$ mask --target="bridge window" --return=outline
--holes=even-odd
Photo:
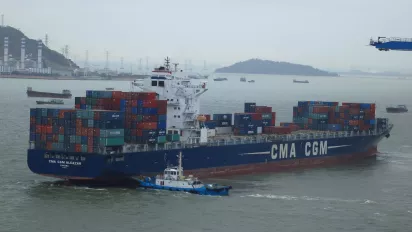
[[[160,87],[164,87],[164,81],[159,81],[158,86]]]
[[[152,86],[157,86],[157,81],[152,81]]]

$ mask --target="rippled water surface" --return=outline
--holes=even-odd
[[[209,90],[202,98],[202,113],[229,113],[242,111],[244,101],[255,101],[259,104],[272,106],[277,112],[278,121],[291,121],[292,107],[299,100],[325,100],[367,102],[377,102],[378,115],[388,117],[395,125],[390,138],[380,142],[378,158],[355,164],[328,168],[301,170],[284,173],[232,177],[215,181],[231,184],[234,188],[230,197],[208,197],[177,193],[116,188],[92,188],[58,185],[55,180],[30,173],[26,163],[26,151],[28,142],[29,107],[35,107],[35,99],[28,99],[25,92],[28,85],[36,90],[55,91],[70,89],[75,96],[85,95],[85,89],[102,89],[109,87],[124,90],[130,90],[129,82],[113,81],[65,81],[0,79],[1,93],[0,118],[2,158],[0,162],[0,231],[168,231],[302,231],[310,232],[329,231],[410,231],[412,227],[412,141],[410,135],[412,124],[412,114],[386,114],[384,107],[391,104],[410,104],[412,81],[393,78],[308,77],[310,84],[293,84],[292,79],[297,77],[279,76],[245,76],[255,79],[256,83],[240,83],[238,75],[220,75],[229,78],[227,82],[209,82]],[[69,105],[74,105],[74,99],[65,102]]]

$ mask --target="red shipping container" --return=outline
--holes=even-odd
[[[167,107],[159,107],[157,112],[159,115],[163,115],[167,114]]]
[[[112,98],[115,99],[120,99],[124,98],[124,95],[122,91],[112,91]]]
[[[360,108],[351,108],[350,107],[349,112],[351,115],[356,115],[360,114]]]
[[[313,113],[318,113],[316,114],[323,113],[328,113],[329,111],[329,107],[327,106],[313,106],[312,111],[313,109]]]
[[[47,134],[41,134],[41,141],[46,141],[46,137],[47,139],[46,135]]]
[[[143,94],[142,99],[147,100],[156,100],[157,93],[155,92],[144,92],[143,91],[142,96]]]
[[[81,108],[79,104],[76,104],[75,107],[75,109],[80,109]]]
[[[87,136],[89,137],[93,137],[93,128],[87,128]]]
[[[131,100],[127,103],[126,107],[130,108],[131,107],[137,107],[138,105],[138,101],[136,100]]]
[[[290,127],[283,127],[271,126],[268,126],[264,127],[264,133],[267,134],[289,134],[291,133],[293,129]]]
[[[260,113],[250,113],[252,118],[252,120],[262,120],[262,114]]]
[[[47,142],[46,145],[46,149],[48,150],[52,150],[52,142]]]
[[[82,104],[86,104],[86,98],[85,97],[81,97],[80,100],[81,105]]]
[[[52,139],[52,141],[56,143],[56,141],[57,143],[59,139],[59,135],[57,134],[53,134]]]
[[[142,121],[145,122],[157,122],[158,120],[158,119],[157,115],[146,115],[142,116]]]
[[[93,153],[93,147],[92,146],[88,146],[87,149],[88,154],[89,153]]]
[[[157,129],[157,123],[151,122],[140,122],[142,123],[138,123],[138,129],[153,130]]]
[[[157,101],[155,100],[143,100],[143,102],[142,106],[145,108],[157,108],[158,106]]]
[[[272,115],[271,120],[271,125],[274,126],[275,126],[276,120],[276,112],[271,112]]]
[[[52,126],[46,126],[46,133],[48,134],[52,134]]]
[[[204,115],[206,119],[206,121],[210,121],[211,119],[211,115]]]
[[[81,132],[81,127],[76,127],[76,136],[82,136],[81,134],[82,130]]]
[[[59,127],[59,133],[60,135],[64,135],[64,127]]]
[[[143,131],[141,129],[137,129],[136,132],[136,136],[140,137],[143,136]]]
[[[256,106],[255,109],[255,113],[271,113],[272,111],[272,107],[262,106]]]
[[[76,144],[75,147],[75,152],[81,152],[81,145],[80,144]]]
[[[41,134],[42,132],[42,126],[40,125],[36,125],[36,131],[34,131],[38,134]]]

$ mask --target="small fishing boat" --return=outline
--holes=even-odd
[[[250,80],[247,82],[251,83],[255,83],[255,81],[254,80]]]
[[[293,79],[293,83],[309,83],[309,81],[308,80],[302,81],[298,81],[300,80]]]
[[[55,105],[60,105],[64,104],[64,101],[60,99],[53,99],[49,101],[43,101],[39,100],[35,102],[40,105],[46,104]]]
[[[407,105],[399,105],[395,107],[386,107],[387,114],[388,113],[404,113],[408,112],[408,110],[406,106]]]
[[[224,186],[216,184],[204,184],[197,178],[190,175],[186,178],[183,174],[182,159],[182,155],[180,151],[178,158],[178,167],[169,167],[165,169],[163,175],[158,175],[155,177],[144,177],[136,179],[140,183],[140,188],[149,188],[154,189],[185,192],[202,195],[225,196],[229,195],[229,190],[233,188],[230,186]]]
[[[246,78],[245,77],[241,77],[240,80],[242,82],[246,82]]]

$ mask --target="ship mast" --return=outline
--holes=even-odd
[[[179,177],[180,179],[183,175],[182,160],[182,153],[180,150],[178,157],[178,165],[179,173]]]

